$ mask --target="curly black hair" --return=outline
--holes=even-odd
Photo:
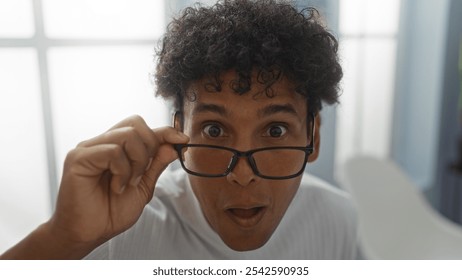
[[[337,57],[338,43],[335,37],[326,29],[316,9],[309,8],[299,11],[287,1],[271,0],[223,0],[210,7],[204,7],[198,4],[185,9],[180,16],[170,23],[157,51],[158,58],[155,79],[157,86],[157,95],[174,101],[175,110],[181,110],[188,86],[193,82],[207,77],[211,82],[206,85],[207,90],[219,92],[223,86],[219,75],[233,68],[236,72],[236,80],[230,85],[236,93],[243,94],[249,91],[252,72],[257,73],[257,81],[263,84],[267,96],[272,97],[271,85],[283,76],[295,84],[296,91],[307,98],[309,110],[315,113],[322,109],[322,102],[329,104],[338,102],[339,83],[343,74]]]

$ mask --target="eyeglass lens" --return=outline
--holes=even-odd
[[[256,168],[261,175],[272,177],[281,177],[294,175],[300,171],[304,166],[306,153],[302,150],[281,148],[279,149],[265,150],[254,152],[252,156],[255,162]],[[234,153],[228,150],[206,147],[184,147],[181,152],[183,163],[185,168],[193,172],[208,175],[220,175],[226,173],[231,165]]]

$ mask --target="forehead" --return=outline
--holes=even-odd
[[[184,103],[185,114],[203,112],[208,110],[222,115],[234,113],[239,114],[250,111],[260,114],[275,111],[289,112],[288,108],[292,108],[296,114],[305,115],[307,106],[305,97],[296,92],[294,84],[288,79],[283,76],[269,87],[257,81],[255,75],[252,76],[250,90],[243,94],[236,93],[233,89],[233,84],[237,82],[237,77],[234,71],[229,71],[224,73],[220,76],[221,86],[221,91],[211,90],[211,80],[205,78],[192,83],[188,88],[186,97]]]

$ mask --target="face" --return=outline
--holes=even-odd
[[[230,88],[224,86],[221,92],[208,92],[204,86],[205,81],[194,82],[188,89],[196,94],[194,101],[185,100],[184,111],[184,133],[191,137],[190,144],[205,144],[229,147],[241,151],[274,146],[307,146],[310,140],[307,136],[307,109],[305,99],[295,91],[292,84],[283,77],[271,87],[276,96],[269,98],[264,93],[256,94],[263,90],[263,86],[256,82],[252,84],[251,91],[243,95],[238,95]],[[189,175],[192,188],[201,206],[203,214],[210,225],[230,248],[241,251],[257,249],[266,243],[278,225],[297,191],[302,177],[283,180],[272,180],[260,178],[254,174],[246,158],[239,158],[235,167],[226,177],[212,178]],[[235,72],[231,71],[222,75],[223,85],[229,85],[235,77]],[[316,154],[310,157],[309,161],[314,160]],[[319,142],[315,136],[315,143]]]

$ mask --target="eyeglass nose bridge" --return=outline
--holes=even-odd
[[[240,151],[233,151],[233,155],[227,169],[226,175],[230,174],[234,169],[236,166],[239,159],[240,158],[246,158],[252,170],[255,175],[259,175],[254,158],[253,157],[253,152],[251,151],[242,152]]]

